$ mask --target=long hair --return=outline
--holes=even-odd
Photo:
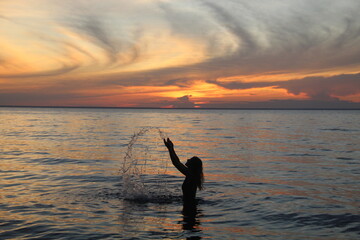
[[[203,188],[204,176],[203,172],[203,168],[201,159],[195,156],[191,158],[191,162],[190,166],[191,170],[194,175],[194,179],[197,187],[198,187],[199,190],[202,190]]]

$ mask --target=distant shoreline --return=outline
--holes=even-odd
[[[86,109],[137,109],[142,110],[140,109],[149,110],[153,109],[156,110],[360,110],[360,108],[167,108],[145,107],[107,107],[85,106],[14,106],[0,105],[0,108],[49,108],[58,109],[62,108],[77,109],[81,109],[79,108]]]

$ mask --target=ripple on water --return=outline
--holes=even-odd
[[[333,131],[348,132],[354,132],[359,131],[358,129],[354,129],[338,128],[324,128],[319,130],[326,131]]]
[[[305,215],[297,213],[282,213],[276,214],[268,215],[264,217],[265,220],[273,223],[286,224],[290,224],[296,227],[307,227],[312,226],[320,228],[342,228],[344,232],[355,232],[360,233],[360,215],[355,215],[350,213],[342,214],[334,215],[336,214],[321,214]]]
[[[224,129],[221,128],[206,128],[206,130],[211,131],[219,131]]]
[[[20,220],[9,220],[1,219],[0,222],[0,228],[3,230],[1,231],[5,231],[12,228],[15,228],[16,225],[19,225],[24,223],[26,221]],[[0,235],[1,237],[1,233]]]
[[[140,110],[78,110],[31,110],[39,114],[25,119],[41,119],[37,122],[17,123],[9,121],[0,150],[2,157],[0,187],[0,239],[166,239],[202,238],[222,239],[357,239],[360,233],[357,188],[356,181],[359,175],[357,139],[358,120],[350,124],[336,122],[331,117],[327,123],[319,112],[310,112],[313,120],[310,124],[291,116],[305,116],[297,112],[260,112],[232,111],[230,115],[224,114],[224,121],[218,119],[220,115],[205,111],[201,114],[183,113],[162,115],[161,111],[155,114],[153,120],[146,111],[142,114]],[[144,177],[145,183],[157,187],[156,179],[166,178],[167,186],[176,192],[165,196],[154,193],[144,197],[124,199],[122,179],[117,173],[127,143],[136,129],[154,122],[171,133],[181,155],[198,154],[204,156],[205,170],[205,190],[198,193],[200,210],[195,219],[186,219],[182,212],[181,185],[184,178],[174,169],[167,175]],[[156,138],[161,143],[156,128],[149,131],[135,152],[143,157],[141,144]],[[151,153],[156,161],[163,157],[169,160],[164,149],[160,149],[158,155]],[[357,113],[346,119],[358,119]]]
[[[32,162],[44,164],[49,165],[66,164],[82,164],[89,163],[90,160],[86,161],[88,160],[68,159],[70,158],[55,158],[47,157],[49,158],[44,158],[28,159]]]
[[[336,159],[343,160],[352,161],[350,160],[354,160],[356,159],[345,157],[338,157]]]

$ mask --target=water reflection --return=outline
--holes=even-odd
[[[202,238],[198,236],[191,236],[193,237],[188,237],[185,239],[190,240],[197,240]]]
[[[183,207],[182,212],[181,212],[183,217],[182,221],[178,222],[182,225],[182,229],[185,231],[188,231],[192,233],[196,233],[198,234],[203,231],[200,227],[201,224],[200,219],[201,215],[202,217],[202,210],[198,208],[197,203],[193,203],[195,204],[184,204]],[[201,237],[199,236],[189,236],[191,237],[187,237],[187,239],[201,239]]]

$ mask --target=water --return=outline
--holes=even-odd
[[[360,111],[352,111],[200,110],[63,109],[29,108],[0,108],[0,239],[214,239],[358,239],[360,234],[360,161]],[[182,162],[196,154],[204,160],[205,190],[198,193],[199,203],[195,217],[182,215],[181,186],[184,177],[172,166],[157,129],[166,134],[173,140],[177,152]],[[153,129],[138,137],[132,149],[132,159],[138,159],[143,189],[147,190],[145,201],[134,201],[133,192],[124,192],[123,165],[130,141],[137,133],[149,127]],[[167,191],[168,195],[163,196],[154,189]]]
[[[168,176],[166,174],[168,161],[163,159],[165,154],[159,157],[157,153],[161,152],[164,147],[162,143],[167,135],[160,128],[144,127],[132,136],[127,146],[127,150],[123,159],[120,170],[121,177],[122,191],[121,199],[142,202],[151,202],[164,203],[173,200],[175,195],[167,186],[167,180]],[[154,131],[159,133],[159,139],[153,137],[149,137]],[[159,143],[161,144],[161,148],[159,150]]]

